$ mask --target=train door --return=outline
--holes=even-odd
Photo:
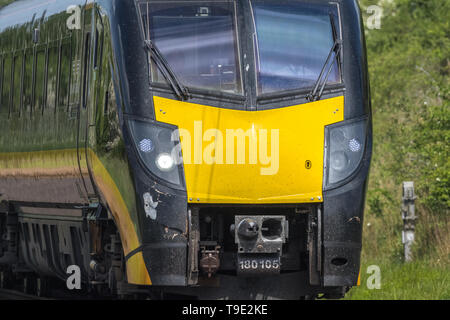
[[[96,40],[95,29],[95,8],[93,3],[87,3],[84,8],[83,13],[83,45],[82,60],[81,99],[78,112],[78,138],[77,149],[80,169],[82,174],[84,184],[87,191],[90,203],[98,203],[98,197],[91,170],[92,164],[89,158],[90,151],[89,146],[90,115],[93,103],[95,99],[95,91],[96,75],[93,69],[95,65],[94,58],[96,54],[95,44]]]

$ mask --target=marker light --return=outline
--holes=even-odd
[[[167,153],[162,153],[160,154],[159,154],[156,160],[156,164],[158,168],[162,171],[169,171],[174,167],[175,163],[174,158],[173,160],[172,156]]]
[[[353,152],[359,152],[361,149],[361,143],[358,141],[359,140],[354,138],[349,141],[349,149]]]
[[[144,139],[140,141],[139,146],[140,150],[145,153],[147,153],[151,152],[154,148],[154,146],[152,140],[148,139]]]

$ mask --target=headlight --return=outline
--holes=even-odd
[[[128,123],[131,130],[132,136],[140,158],[150,172],[159,178],[177,186],[181,186],[183,181],[183,173],[180,142],[177,134],[176,128],[156,122],[150,122],[139,120],[129,120]]]
[[[363,157],[365,147],[367,120],[363,120],[359,121],[354,121],[328,127],[327,130],[326,141],[326,164],[325,168],[326,186],[338,183],[349,177],[358,167]]]
[[[156,164],[159,169],[164,172],[166,172],[170,171],[174,168],[175,164],[175,160],[170,154],[164,153],[162,153],[158,155],[156,159]]]

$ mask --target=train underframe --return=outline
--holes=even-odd
[[[21,290],[26,293],[44,297],[54,294],[68,294],[70,290],[74,297],[77,293],[82,295],[91,294],[98,297],[110,297],[129,294],[118,288],[125,284],[123,251],[120,238],[115,225],[108,215],[107,211],[101,206],[84,207],[78,205],[60,204],[55,208],[55,204],[35,203],[3,202],[0,206],[0,288]],[[70,274],[80,274],[79,287],[75,277],[69,290],[67,284]],[[58,293],[53,292],[56,288]]]
[[[146,287],[127,284],[123,251],[119,234],[106,209],[101,206],[74,208],[61,205],[57,208],[50,208],[45,204],[5,203],[0,207],[0,281],[1,288],[19,288],[27,293],[43,296],[48,295],[53,280],[59,278],[59,287],[64,287],[69,276],[68,268],[73,265],[79,266],[83,284],[80,292],[98,297],[143,298],[164,298],[179,297],[205,299],[293,299],[325,297],[330,298],[342,298],[349,288],[344,286],[323,288],[321,279],[322,267],[322,205],[261,207],[243,206],[238,207],[226,206],[217,207],[205,206],[189,207],[190,226],[187,250],[187,286],[158,286]]]
[[[295,205],[275,206],[219,206],[199,206],[190,208],[190,229],[188,261],[188,279],[189,287],[168,287],[165,291],[195,296],[201,299],[306,299],[319,297],[338,298],[344,297],[348,287],[330,287],[325,291],[321,284],[322,231],[322,204],[311,204],[302,206]]]

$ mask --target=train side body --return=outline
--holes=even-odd
[[[106,9],[111,10],[110,4],[102,11],[91,2],[58,1],[56,5],[43,1],[19,1],[3,9],[0,14],[0,35],[3,78],[0,111],[1,127],[5,130],[0,137],[0,192],[2,200],[14,205],[14,210],[19,212],[22,257],[29,266],[43,274],[65,278],[67,268],[71,265],[81,265],[84,275],[88,273],[92,234],[85,230],[87,214],[102,204],[117,223],[125,255],[140,245],[139,223],[136,216],[134,188],[121,131],[115,88],[120,80],[113,81],[113,76],[117,67],[114,56],[110,22]],[[140,284],[151,284],[141,256],[137,256],[129,262],[128,282]],[[33,41],[35,29],[38,39]],[[7,81],[10,74],[15,81]]]

